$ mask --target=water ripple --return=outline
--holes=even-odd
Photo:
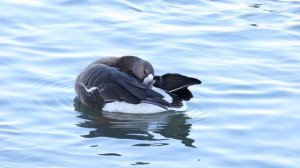
[[[299,21],[300,2],[289,0],[253,0],[241,1],[225,0],[219,1],[165,0],[157,1],[117,0],[111,1],[71,0],[40,1],[36,0],[5,0],[0,2],[0,59],[1,65],[0,96],[0,163],[6,167],[94,167],[98,165],[105,167],[145,166],[152,167],[225,167],[299,167],[299,121],[300,69],[299,48],[300,44]],[[73,86],[77,74],[88,64],[95,59],[106,55],[137,55],[150,61],[158,74],[171,73],[180,73],[203,80],[202,86],[191,87],[195,97],[188,103],[188,111],[184,113],[165,113],[153,115],[134,115],[105,113],[86,107],[76,100]]]

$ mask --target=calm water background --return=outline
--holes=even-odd
[[[300,2],[289,0],[243,0],[239,1],[227,0],[163,0],[142,2],[137,0],[23,0],[1,0],[0,5],[0,69],[1,73],[0,86],[0,168],[26,168],[39,167],[48,168],[67,167],[71,168],[88,167],[170,167],[174,168],[241,167],[262,167],[295,168],[300,166],[300,104]],[[188,105],[190,109],[184,113],[164,113],[153,115],[137,115],[105,114],[86,108],[76,101],[73,87],[76,76],[87,64],[99,57],[108,55],[137,55],[152,62],[158,75],[168,72],[175,72],[199,78],[203,81],[203,85],[191,87],[195,97]]]

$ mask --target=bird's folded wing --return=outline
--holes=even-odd
[[[155,76],[154,78],[155,82],[154,86],[162,89],[174,94],[179,98],[186,101],[190,100],[193,96],[191,92],[188,90],[188,86],[199,84],[201,84],[201,81],[195,78],[193,78],[185,76],[178,74],[173,74],[169,73],[161,76]]]
[[[104,104],[113,101],[124,101],[128,103],[134,104],[138,104],[144,102],[155,104],[165,108],[171,105],[164,100],[162,95],[148,88],[136,79],[112,67],[106,66],[108,65],[98,64],[89,67],[82,72],[79,76],[76,82],[76,88],[79,87],[81,92],[79,95],[84,95],[89,98],[87,103],[94,106],[94,105],[100,102],[100,104],[96,105],[102,108]],[[103,99],[102,103],[99,99]]]
[[[171,92],[180,90],[192,85],[199,84],[201,84],[201,81],[195,78],[193,78],[189,77],[174,73],[175,74],[168,73],[167,74],[160,76],[155,76],[156,83],[153,85],[167,91]]]

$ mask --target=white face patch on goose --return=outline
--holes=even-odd
[[[148,76],[144,78],[143,83],[143,84],[147,85],[151,82],[152,82],[154,77],[152,76],[154,75],[150,74]]]

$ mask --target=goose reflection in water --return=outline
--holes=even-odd
[[[191,119],[184,114],[185,113],[171,111],[162,113],[154,114],[149,114],[145,115],[139,114],[112,113],[102,112],[96,109],[91,108],[83,104],[75,97],[74,102],[75,111],[80,112],[79,118],[85,119],[86,120],[77,124],[77,125],[84,128],[93,128],[94,130],[85,135],[81,136],[86,138],[105,137],[109,137],[121,139],[130,139],[150,141],[165,141],[169,138],[180,140],[185,146],[196,148],[193,144],[194,140],[188,137],[190,131],[191,125],[186,120]],[[156,138],[154,134],[159,134],[165,138]],[[137,146],[149,146],[152,144],[137,144]],[[159,145],[168,145],[168,143],[159,143]]]

